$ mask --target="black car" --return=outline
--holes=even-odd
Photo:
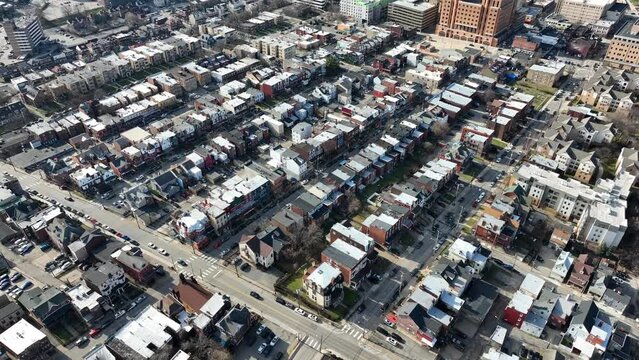
[[[272,346],[268,345],[264,350],[262,354],[266,357],[269,355],[273,348]]]
[[[423,241],[419,241],[417,242],[415,247],[418,249],[422,247],[423,245]]]
[[[139,246],[140,245],[139,242],[138,242],[134,240],[130,240],[129,242],[133,245],[135,246]]]
[[[251,291],[250,294],[251,296],[255,298],[255,299],[262,300],[262,299],[261,295],[254,291]]]
[[[358,307],[357,309],[358,313],[362,313],[366,308],[365,304],[363,303],[361,303]]]
[[[282,298],[280,297],[276,297],[275,301],[280,304],[285,305],[286,305],[286,301]]]
[[[245,272],[249,272],[251,268],[251,267],[248,263],[244,263],[244,265],[243,263],[241,267],[240,265],[240,269]]]
[[[401,336],[396,333],[391,333],[390,336],[394,339],[398,341],[400,343],[404,344],[405,342],[405,341]]]
[[[383,328],[379,326],[376,329],[379,333],[385,336],[389,336],[388,330],[387,332],[384,328]]]

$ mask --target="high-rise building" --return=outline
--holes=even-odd
[[[388,5],[391,0],[340,0],[340,14],[347,16],[363,24],[375,24],[382,20],[386,15]]]
[[[323,9],[327,6],[328,0],[295,0],[294,2],[310,6],[317,9]]]
[[[393,22],[415,28],[419,31],[422,31],[435,25],[437,21],[437,3],[433,3],[423,2],[419,3],[414,1],[404,0],[389,3],[388,10],[388,19]]]
[[[604,61],[608,66],[639,72],[639,17],[631,17],[614,36],[609,46]]]
[[[508,34],[515,16],[516,0],[442,0],[440,3],[440,13],[439,22],[436,28],[436,34],[441,36],[474,42],[492,46],[497,45],[499,39]]]
[[[560,0],[557,4],[556,10],[555,12],[561,15],[570,22],[576,24],[593,24],[600,20],[610,7],[616,1],[612,0]]]
[[[5,21],[3,24],[7,37],[8,41],[12,48],[16,57],[29,54],[45,39],[42,27],[39,21],[36,17],[23,17],[13,21]]]

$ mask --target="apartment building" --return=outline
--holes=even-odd
[[[343,295],[343,277],[340,269],[328,263],[321,263],[320,265],[309,270],[304,278],[304,289],[306,290],[308,297],[314,301],[318,305],[325,308],[333,306],[341,302]]]
[[[607,248],[614,248],[618,246],[627,228],[628,224],[625,215],[626,205],[624,200],[615,200],[608,204],[598,203],[591,205],[580,219],[577,226],[579,230],[577,239],[582,241],[592,248],[597,249],[603,245]]]
[[[578,220],[586,211],[589,205],[598,202],[605,202],[609,196],[595,191],[586,185],[572,179],[566,180],[560,178],[559,174],[542,169],[534,165],[529,164],[525,164],[518,171],[516,175],[518,183],[527,193],[531,201],[531,205],[539,207],[549,208],[557,212],[557,216],[565,220]]]
[[[562,75],[565,67],[565,63],[555,62],[542,64],[536,64],[532,66],[528,69],[527,77],[528,81],[539,84],[549,87],[554,87]]]
[[[600,20],[615,1],[613,0],[560,0],[557,4],[556,13],[561,14],[568,22],[575,24],[593,24]]]
[[[27,55],[31,53],[45,38],[42,27],[37,17],[26,16],[15,20],[10,20],[2,22],[2,26],[5,30],[8,42],[11,46],[15,57]]]
[[[388,6],[389,0],[340,0],[340,14],[347,16],[363,24],[373,24],[377,23],[385,16]]]
[[[253,44],[258,50],[263,55],[276,57],[277,59],[284,60],[290,59],[295,57],[296,53],[295,48],[295,44],[280,39],[269,37],[261,37],[263,38],[256,39]]]
[[[511,29],[513,24],[516,7],[516,0],[492,0],[488,1],[470,0],[442,0],[440,4],[439,15],[439,21],[435,33],[441,36],[470,41],[487,45],[496,46],[500,38],[507,34]]]
[[[438,4],[436,3],[407,1],[403,0],[390,3],[388,7],[388,19],[393,22],[415,28],[420,31],[436,26],[437,18]]]
[[[613,37],[608,48],[604,61],[608,65],[612,67],[639,72],[639,17],[631,17]]]

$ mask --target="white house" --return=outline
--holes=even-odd
[[[458,237],[448,250],[448,258],[455,262],[464,262],[471,268],[473,273],[481,272],[484,268],[488,258],[480,253],[480,248]]]
[[[292,140],[294,144],[298,144],[311,137],[312,133],[312,126],[309,124],[305,122],[301,122],[297,124],[292,128]]]

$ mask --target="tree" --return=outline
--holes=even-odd
[[[334,56],[327,56],[325,60],[325,62],[326,74],[329,76],[333,76],[338,75],[341,70],[340,65],[340,61]]]
[[[310,258],[314,259],[319,257],[325,245],[324,233],[320,227],[315,223],[311,223],[306,226],[298,226],[292,230],[291,241],[285,244],[280,255],[284,259],[283,263],[287,263],[293,267],[294,269],[299,267],[305,261]]]
[[[435,123],[432,128],[432,132],[437,138],[441,138],[448,133],[449,129],[450,129],[448,124],[447,123],[439,122],[435,122]]]
[[[356,214],[361,210],[362,204],[358,197],[354,195],[351,195],[348,199],[347,206],[347,210],[348,214],[352,215]]]

